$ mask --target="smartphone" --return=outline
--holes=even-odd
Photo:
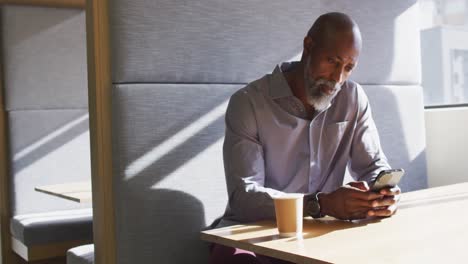
[[[371,191],[375,191],[377,192],[381,190],[383,188],[389,187],[393,187],[397,185],[404,174],[404,170],[402,169],[392,169],[388,170],[382,170],[376,178],[371,188]]]

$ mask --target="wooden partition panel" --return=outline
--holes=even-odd
[[[5,104],[5,92],[3,78],[3,48],[2,44],[3,34],[2,26],[0,21],[0,212],[1,246],[1,263],[5,264],[16,263],[14,254],[11,248],[10,221],[11,214],[10,201],[10,188],[9,165],[9,158],[8,131],[7,116]]]
[[[85,8],[85,1],[87,0],[0,0],[1,4],[22,5],[40,6],[51,7],[75,8]]]
[[[88,83],[91,149],[92,180],[93,200],[93,221],[95,252],[95,263],[111,264],[116,263],[115,241],[113,187],[111,132],[111,99],[112,85],[110,73],[109,32],[108,0],[88,0],[86,8],[87,43],[88,69]]]

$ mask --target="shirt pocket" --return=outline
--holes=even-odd
[[[337,155],[341,155],[344,153],[337,153],[340,147],[344,142],[342,143],[343,137],[346,133],[347,129],[348,129],[349,121],[344,121],[340,122],[332,123],[325,124],[325,125],[322,131],[322,137],[323,141],[321,143],[321,151],[324,155],[325,159],[330,161]],[[345,149],[347,148],[342,148]]]
[[[349,123],[349,121],[342,121],[340,122],[336,122],[328,123],[324,125],[324,132],[326,136],[327,134],[328,139],[332,139],[341,138],[345,131]]]

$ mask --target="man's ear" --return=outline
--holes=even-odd
[[[312,50],[315,45],[315,41],[310,36],[306,36],[303,41],[303,51],[304,55],[308,55],[310,54]]]

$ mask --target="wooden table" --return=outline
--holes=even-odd
[[[41,192],[62,198],[77,202],[82,203],[92,202],[92,194],[91,181],[84,182],[78,182],[61,184],[44,186],[34,188],[36,191]]]
[[[406,193],[402,195],[401,203],[397,214],[390,218],[380,219],[371,219],[356,221],[340,221],[329,217],[318,220],[304,218],[304,233],[302,239],[292,238],[279,238],[275,222],[270,221],[220,228],[202,232],[201,238],[206,241],[238,248],[297,263],[468,263],[468,183],[453,185]]]

